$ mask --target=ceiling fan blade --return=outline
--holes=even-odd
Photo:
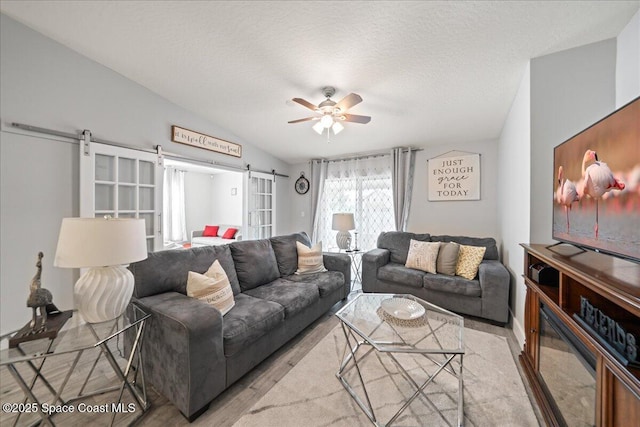
[[[317,109],[319,108],[315,105],[301,98],[293,98],[292,101],[293,101],[313,111],[319,110]]]
[[[362,102],[362,98],[358,95],[354,93],[351,93],[348,95],[340,101],[335,105],[335,108],[339,108],[341,112],[344,112],[361,102]]]
[[[319,120],[319,117],[306,117],[308,118],[299,119],[287,122],[290,124],[304,122],[306,121]]]
[[[371,118],[370,116],[366,116],[349,114],[343,114],[344,118],[345,116],[344,121],[349,122],[353,122],[358,123],[365,124],[370,122]]]

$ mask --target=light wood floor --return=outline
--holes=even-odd
[[[277,351],[215,399],[208,410],[190,425],[224,427],[231,426],[281,379],[340,322],[332,315],[345,303],[337,303],[330,311]],[[189,424],[174,406],[150,387],[147,388],[152,404],[151,410],[136,424],[143,426],[185,426]],[[478,330],[493,333],[507,338],[515,361],[522,377],[523,373],[517,360],[520,350],[511,329],[492,325],[475,319],[465,318],[465,326]],[[76,414],[58,414],[54,419],[57,425],[71,426],[100,425],[108,425],[111,414]],[[22,392],[5,367],[0,371],[0,402],[22,402]],[[61,381],[73,359],[58,357],[54,366],[48,366],[45,371],[48,378],[54,382]],[[115,376],[105,360],[101,359],[97,367],[97,377],[91,384],[97,388],[115,381]],[[111,393],[90,398],[88,402],[92,404],[112,403],[115,399],[115,395]],[[0,426],[12,425],[16,415],[1,412],[0,417]],[[93,358],[88,358],[76,367],[77,373],[86,373],[90,368]],[[525,386],[532,402],[539,421],[543,425],[541,416],[530,389],[525,380]],[[126,425],[136,414],[127,415],[119,414],[117,418],[118,425]],[[66,389],[71,392],[79,389],[83,376],[76,384],[72,378]],[[133,402],[125,391],[125,402]],[[20,425],[25,421],[21,418]]]

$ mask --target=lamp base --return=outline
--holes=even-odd
[[[336,241],[338,248],[344,250],[349,249],[349,248],[351,241],[351,236],[349,232],[347,231],[339,231],[336,236]]]
[[[134,285],[134,276],[125,266],[110,266],[108,267],[98,267],[90,268],[76,283],[74,289],[74,296],[78,311],[82,318],[89,323],[99,323],[117,318],[124,312],[132,296]]]

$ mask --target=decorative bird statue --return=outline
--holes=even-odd
[[[580,200],[576,186],[573,182],[567,179],[563,179],[563,167],[560,165],[558,172],[558,187],[556,191],[556,199],[557,203],[563,206],[566,214],[567,230],[568,234],[570,230],[569,213],[572,203]]]
[[[598,200],[607,192],[613,190],[624,190],[625,184],[617,180],[606,163],[599,161],[596,152],[588,149],[584,155],[582,165],[582,181],[578,189],[578,194],[581,199],[585,195],[594,199],[596,204],[596,219],[594,228],[596,240],[598,237]],[[591,161],[594,162],[586,168],[586,164]]]
[[[30,284],[30,293],[27,302],[27,307],[32,307],[32,318],[30,325],[32,332],[30,333],[37,333],[42,331],[45,329],[47,317],[47,312],[46,307],[52,303],[52,295],[50,291],[41,287],[42,262],[43,252],[38,252],[38,260],[36,264],[37,271]],[[40,309],[41,325],[36,330],[37,320],[37,309]]]

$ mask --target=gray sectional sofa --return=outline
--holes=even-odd
[[[495,240],[491,238],[480,238],[457,236],[418,234],[406,232],[384,232],[379,235],[376,248],[364,254],[362,258],[362,284],[363,292],[393,293],[408,293],[446,309],[459,313],[480,317],[502,324],[507,323],[509,318],[509,308],[510,276],[506,268],[500,263]],[[462,277],[428,273],[405,267],[411,239],[430,242],[454,242],[465,245],[476,246],[483,246],[487,248],[477,274],[474,280],[468,280]]]
[[[147,259],[130,265],[135,279],[134,302],[152,314],[146,325],[142,349],[146,380],[174,404],[190,422],[207,409],[213,399],[268,356],[326,312],[337,302],[347,297],[350,287],[350,258],[347,254],[325,253],[323,257],[327,272],[296,276],[297,262],[296,240],[310,246],[309,237],[304,232],[262,240],[242,241],[220,246],[209,246],[151,253]],[[235,306],[223,317],[215,307],[185,295],[188,271],[204,273],[217,258],[228,276],[234,294]]]

